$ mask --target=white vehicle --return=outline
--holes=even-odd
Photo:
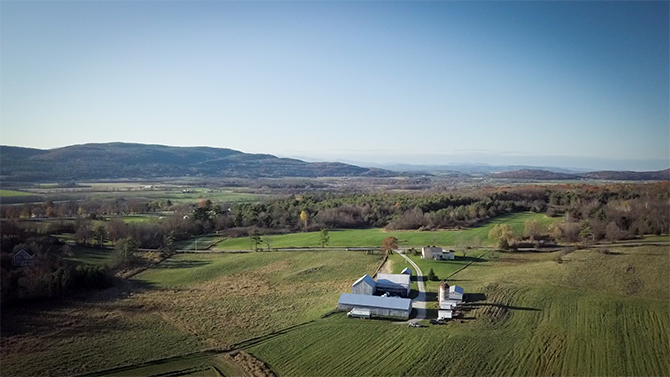
[[[351,318],[360,318],[369,319],[371,318],[371,314],[369,309],[365,309],[353,308],[352,310],[347,313],[347,316]]]

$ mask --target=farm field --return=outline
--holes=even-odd
[[[645,247],[612,249],[613,254],[607,255],[591,250],[582,250],[566,255],[562,264],[555,261],[556,253],[501,253],[484,262],[474,263],[454,276],[452,283],[464,286],[466,293],[475,293],[480,301],[472,303],[463,323],[452,322],[446,325],[415,329],[383,321],[351,320],[342,315],[333,316],[249,347],[250,352],[266,362],[281,376],[438,375],[669,375],[670,368],[670,305],[668,301],[670,276],[670,255],[666,247]]]
[[[516,232],[522,233],[525,221],[534,220],[546,225],[560,221],[560,218],[552,218],[540,213],[524,212],[526,213],[516,213],[497,217],[477,227],[460,230],[420,231],[387,231],[383,229],[363,229],[329,230],[330,240],[328,246],[335,247],[380,247],[384,238],[391,236],[397,237],[399,241],[399,246],[403,247],[433,245],[447,246],[470,242],[480,239],[483,245],[492,245],[494,242],[488,238],[488,234],[495,225],[504,223],[512,225]],[[275,248],[288,247],[319,247],[320,232],[310,232],[270,236],[272,241],[271,246]],[[227,239],[216,245],[217,250],[248,250],[250,246],[248,237]]]
[[[209,235],[196,238],[185,240],[176,241],[174,244],[175,249],[180,250],[206,250],[210,248],[225,239],[221,236]]]
[[[8,197],[25,196],[29,196],[34,195],[34,194],[27,192],[11,190],[6,190],[2,189],[4,190],[0,190],[0,197]]]
[[[340,293],[348,289],[353,281],[365,273],[373,273],[381,260],[381,255],[367,255],[361,252],[275,252],[236,254],[182,254],[174,256],[155,267],[137,275],[119,288],[98,292],[84,302],[74,301],[62,304],[3,309],[2,322],[2,347],[3,375],[68,375],[105,370],[121,366],[141,364],[154,359],[187,354],[210,349],[220,349],[250,338],[316,319],[335,308]],[[176,361],[173,368],[194,368],[193,373],[206,375],[214,371],[202,368],[202,362],[221,366],[224,361],[205,358],[196,362]],[[156,368],[147,368],[147,374],[153,374]]]
[[[609,255],[594,249],[577,250],[557,260],[558,252],[500,252],[488,250],[468,250],[465,258],[459,250],[455,261],[426,261],[417,256],[410,256],[426,274],[432,268],[440,279],[466,266],[452,277],[449,283],[461,285],[474,301],[467,305],[464,322],[417,329],[383,320],[353,320],[340,313],[320,318],[335,307],[340,293],[349,291],[352,282],[365,273],[373,274],[382,257],[353,251],[305,251],[203,254],[177,254],[109,290],[96,292],[85,300],[2,309],[2,348],[3,372],[9,375],[67,375],[98,372],[102,375],[190,375],[194,376],[241,375],[245,374],[224,350],[236,346],[266,363],[280,376],[497,375],[666,375],[670,373],[670,250],[664,246],[629,246],[609,245]],[[108,264],[109,252],[93,248],[74,248],[71,260],[92,264]],[[408,265],[399,255],[391,254],[387,268],[396,273]],[[518,214],[507,218],[523,226],[524,217],[537,214]],[[429,292],[437,291],[437,281],[426,284]]]
[[[113,260],[112,250],[108,249],[103,249],[92,247],[72,246],[71,248],[72,256],[65,258],[68,260],[84,264],[95,265],[111,265]]]
[[[145,184],[117,183],[92,183],[72,188],[66,188],[46,186],[19,188],[26,191],[10,190],[0,190],[0,197],[8,199],[17,199],[11,202],[24,203],[50,200],[57,201],[82,200],[105,200],[121,198],[143,200],[170,200],[174,203],[194,203],[202,199],[208,199],[214,202],[254,202],[272,195],[247,193],[227,188],[175,187],[168,187],[162,186],[148,189]],[[183,188],[190,192],[182,192]]]
[[[462,257],[460,252],[456,252],[456,259],[444,261],[426,260],[422,259],[421,256],[408,255],[419,267],[422,271],[426,276],[432,268],[439,281],[428,281],[427,279],[424,281],[426,292],[438,292],[440,282],[452,274],[463,268],[474,263],[481,263],[486,261],[489,254],[496,255],[498,252],[486,250],[470,250],[466,257]],[[396,254],[390,256],[392,264],[393,273],[399,273],[406,267],[414,272],[414,268],[401,257]]]

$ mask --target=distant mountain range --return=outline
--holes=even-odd
[[[8,146],[0,146],[0,180],[7,182],[58,182],[115,179],[149,179],[183,177],[244,178],[317,177],[388,177],[400,175],[423,175],[420,166],[398,165],[396,169],[406,173],[373,167],[368,168],[340,162],[307,162],[292,158],[281,158],[267,154],[250,154],[231,149],[204,147],[172,147],[168,146],[125,143],[106,143],[75,145],[47,150]],[[454,177],[469,178],[472,174],[489,176],[493,178],[529,180],[568,180],[591,179],[616,180],[670,180],[670,169],[651,172],[614,171],[580,172],[557,168],[540,169],[523,166],[491,166],[460,164],[442,166],[446,169],[432,173],[446,173]]]
[[[585,179],[608,180],[670,180],[670,169],[658,171],[645,172],[623,171],[600,171],[574,174],[534,169],[524,169],[522,170],[494,173],[491,177],[498,178],[512,179],[533,180],[574,180]]]
[[[168,177],[236,177],[240,178],[279,177],[332,177],[361,176],[383,177],[397,174],[391,171],[375,168],[364,168],[348,164],[333,162],[319,162],[311,163],[295,159],[281,158],[267,154],[250,154],[230,149],[205,147],[172,147],[168,146],[124,143],[105,143],[77,145],[47,150],[8,146],[0,146],[0,178],[4,181],[24,182],[47,181],[61,181],[96,179],[142,179]]]

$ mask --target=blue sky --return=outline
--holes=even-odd
[[[1,2],[0,144],[47,148],[83,143],[121,141],[187,146],[202,145],[317,159],[446,164],[451,162],[516,163],[598,168],[657,169],[668,167],[670,158],[669,81],[669,2],[131,2]]]

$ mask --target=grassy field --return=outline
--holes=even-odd
[[[34,194],[26,192],[11,190],[0,190],[0,197],[7,197],[26,196],[30,196],[34,195]]]
[[[66,259],[72,261],[85,264],[94,265],[111,265],[113,260],[112,251],[108,249],[103,249],[92,247],[72,246],[71,250],[73,254],[71,257],[67,257]]]
[[[242,348],[270,365],[280,376],[519,375],[670,375],[670,250],[664,246],[627,247],[612,245],[608,255],[589,248],[562,256],[561,263],[557,262],[558,253],[469,250],[464,258],[458,250],[456,261],[427,261],[411,256],[426,274],[432,268],[441,279],[457,271],[448,281],[463,286],[474,302],[469,303],[463,321],[417,329],[383,320],[352,320],[341,314],[319,318],[335,307],[340,293],[349,291],[351,283],[365,273],[373,274],[381,257],[360,252],[334,251],[269,252],[230,254],[178,254],[141,273],[114,289],[98,292],[83,300],[2,308],[2,375],[68,375],[93,372],[128,365],[132,367],[109,372],[115,375],[174,375],[207,376],[244,374],[226,354],[192,353],[242,343]],[[434,232],[443,236],[445,246],[486,233],[499,220],[471,230]],[[96,249],[75,248],[72,259],[83,263],[104,264],[109,256]],[[525,220],[532,218],[550,221],[535,214],[514,214],[504,218],[520,230]],[[389,234],[376,229],[330,233],[369,232],[362,239],[373,243]],[[389,257],[391,271],[398,272],[408,265],[395,253]],[[174,356],[169,361],[143,364],[151,360]],[[428,291],[436,292],[438,283],[429,282]],[[391,232],[400,234],[421,235],[431,232]],[[310,234],[275,236],[292,237]]]
[[[72,301],[57,305],[32,305],[2,309],[2,375],[69,375],[143,363],[158,358],[186,354],[212,348],[226,347],[234,343],[318,318],[335,307],[340,293],[349,289],[352,282],[365,273],[373,273],[381,259],[381,255],[367,255],[361,252],[275,252],[238,254],[179,254],[136,276],[123,287],[97,293],[85,301]],[[192,370],[195,375],[212,375],[215,371],[203,367],[203,363],[225,368],[226,362],[213,358],[173,362],[171,368]],[[125,375],[155,374],[161,368],[149,367]],[[90,260],[93,250],[83,250],[88,261],[94,263],[102,260]],[[125,293],[130,288],[132,295]]]
[[[197,333],[206,335],[211,344],[219,346],[232,344],[249,337],[260,335],[316,318],[335,307],[340,293],[349,289],[352,282],[366,272],[372,274],[380,260],[380,255],[366,255],[360,252],[274,252],[266,253],[216,255],[208,254],[181,254],[162,263],[160,268],[148,270],[135,277],[140,283],[158,288],[144,293],[141,300],[163,306],[172,318]]]
[[[522,234],[525,221],[534,220],[546,225],[562,220],[558,218],[551,218],[539,213],[525,212],[527,213],[516,213],[498,217],[477,227],[455,231],[450,230],[438,231],[388,231],[380,229],[331,230],[329,246],[338,247],[380,247],[384,238],[391,236],[398,237],[400,247],[419,247],[427,245],[452,246],[480,239],[483,245],[492,245],[493,241],[488,238],[489,231],[497,224],[506,223],[512,225],[516,232]],[[290,247],[319,247],[320,232],[310,232],[308,233],[298,233],[271,236],[273,248]],[[249,239],[245,237],[225,240],[217,245],[215,249],[226,250],[249,250]]]
[[[178,250],[205,250],[210,248],[223,240],[223,237],[213,235],[209,235],[191,239],[178,241],[174,243],[174,247]]]
[[[466,320],[416,330],[384,321],[350,320],[340,314],[251,346],[249,351],[267,362],[282,376],[478,375],[670,375],[670,305],[669,301],[670,256],[666,247],[646,247],[612,249],[616,254],[604,255],[591,250],[578,251],[563,257],[565,261],[559,264],[555,260],[556,254],[513,253],[492,255],[490,260],[473,264],[455,275],[452,282],[481,297],[465,315]]]

